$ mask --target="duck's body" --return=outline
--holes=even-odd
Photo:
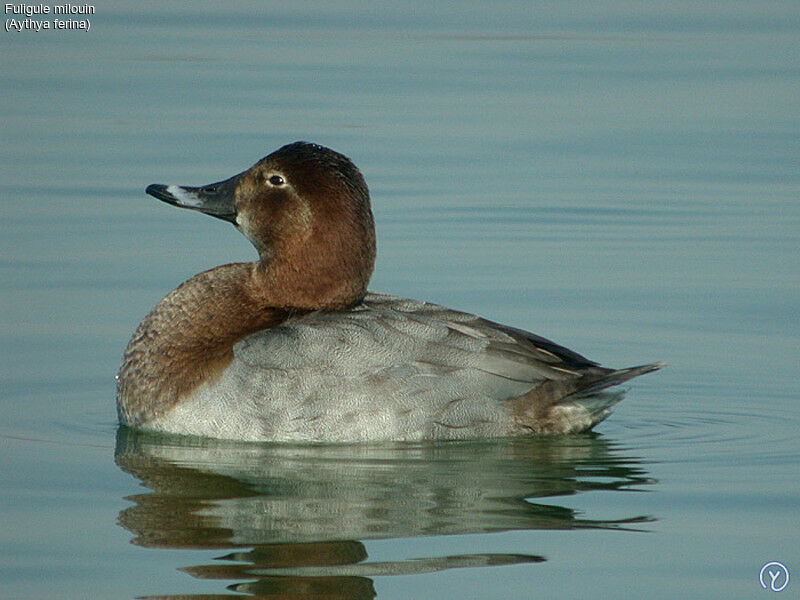
[[[365,291],[374,259],[374,235],[367,191],[358,170],[342,155],[313,144],[297,143],[282,148],[233,179],[203,188],[152,186],[147,191],[165,201],[232,221],[259,249],[259,262],[225,265],[197,275],[165,297],[141,323],[126,350],[118,378],[118,410],[121,422],[137,428],[228,439],[288,441],[338,441],[451,439],[585,431],[606,417],[620,395],[601,390],[661,366],[656,364],[621,370],[607,369],[541,337],[439,306]]]

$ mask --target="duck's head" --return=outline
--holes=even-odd
[[[147,193],[169,204],[198,211],[230,222],[252,242],[261,257],[257,268],[274,295],[278,294],[285,306],[305,309],[336,308],[351,305],[365,295],[376,254],[374,226],[367,187],[361,172],[347,157],[326,147],[306,142],[295,142],[279,149],[260,160],[247,170],[223,181],[199,187],[154,184],[147,187]]]

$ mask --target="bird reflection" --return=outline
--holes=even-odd
[[[535,554],[478,553],[465,555],[425,557],[395,561],[370,561],[363,540],[465,534],[512,530],[599,528],[608,529],[636,529],[652,518],[640,515],[614,520],[593,520],[551,501],[555,498],[592,490],[634,490],[653,482],[639,463],[598,435],[464,442],[364,445],[305,445],[247,444],[146,434],[123,428],[119,429],[115,458],[119,467],[139,479],[148,491],[125,498],[133,504],[120,512],[119,523],[133,534],[133,544],[155,548],[226,549],[216,564],[187,567],[182,570],[196,578],[238,581],[227,589],[261,598],[375,598],[374,576],[421,574],[449,569],[543,562],[545,558]],[[162,598],[231,598],[224,594],[217,596],[170,595]]]

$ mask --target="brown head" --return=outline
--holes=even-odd
[[[305,142],[295,142],[281,148],[260,160],[249,169],[226,180],[200,187],[167,186],[158,184],[148,186],[147,193],[170,204],[199,211],[230,222],[251,241],[258,251],[260,260],[253,273],[254,288],[263,287],[265,302],[279,308],[307,310],[343,308],[357,302],[366,292],[375,261],[375,233],[367,186],[359,170],[347,157],[325,147]]]

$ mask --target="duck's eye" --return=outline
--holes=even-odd
[[[285,185],[285,180],[280,175],[274,174],[270,176],[269,175],[268,181],[270,184],[277,187]]]

